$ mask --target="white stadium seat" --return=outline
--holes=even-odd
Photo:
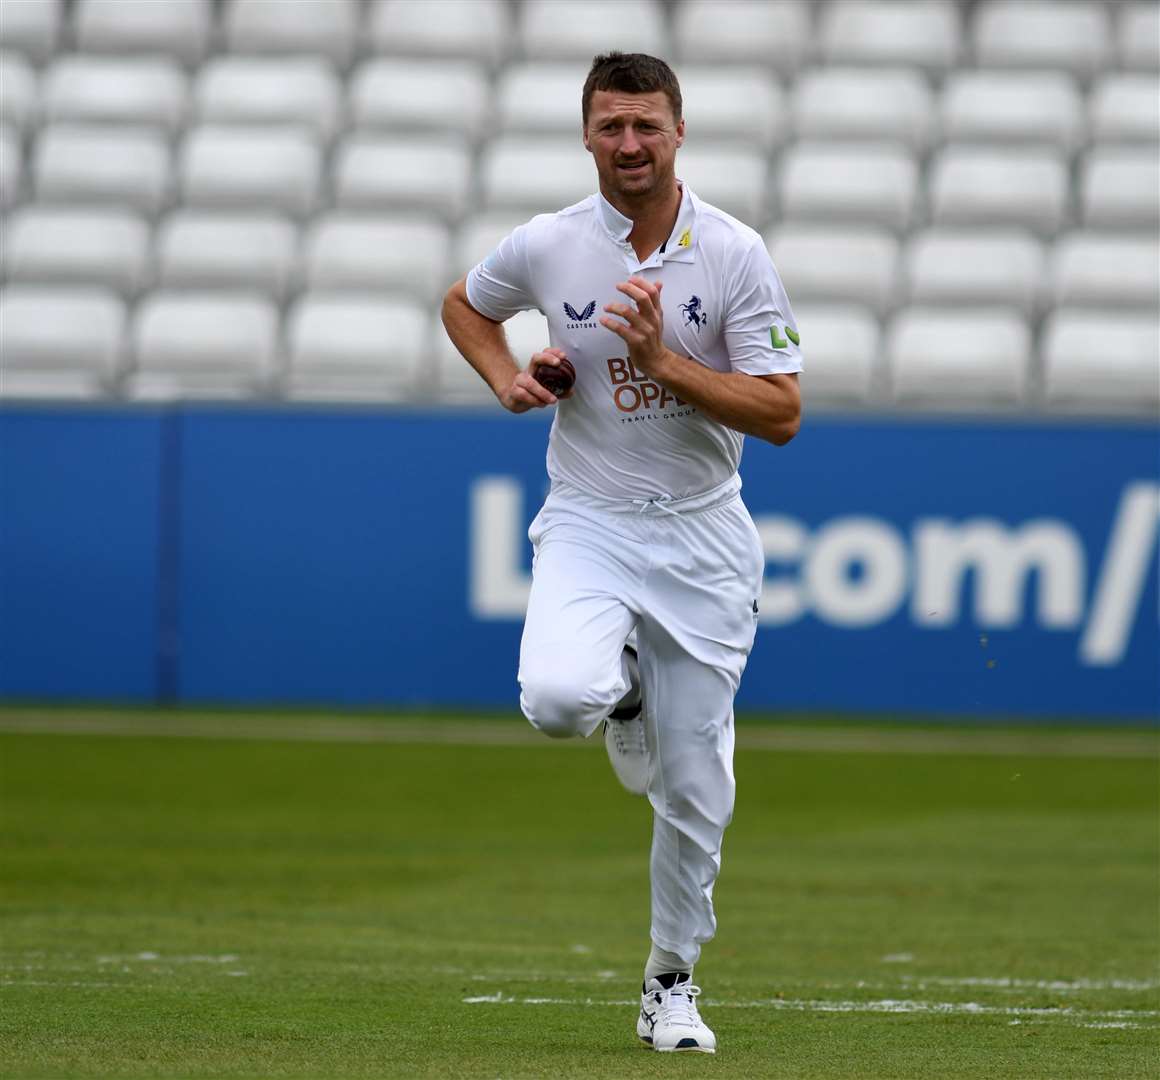
[[[212,10],[210,0],[154,0],[131,2],[124,0],[78,0],[74,18],[76,41],[81,51],[110,53],[122,55],[141,53],[169,55],[177,58],[187,65],[194,65],[204,56],[210,42],[212,26]]]
[[[1030,365],[1030,334],[1026,322],[1017,314],[1001,308],[962,312],[956,309],[906,309],[897,316],[889,329],[887,346],[894,399],[900,403],[944,407],[1015,404],[1023,400],[1027,389]]]
[[[700,198],[753,227],[760,227],[768,216],[765,200],[768,162],[764,154],[737,145],[716,147],[693,144],[685,146],[677,155],[676,175],[686,181]],[[594,168],[588,165],[589,183],[593,188],[597,185]]]
[[[874,397],[881,345],[881,334],[878,321],[869,310],[855,305],[807,303],[795,305],[794,309],[805,355],[805,367],[800,379],[807,402],[836,405],[864,403]]]
[[[278,300],[284,298],[292,284],[298,240],[296,227],[284,217],[266,212],[225,214],[193,210],[179,210],[158,226],[156,248],[158,282],[163,288],[260,293]]]
[[[564,135],[580,139],[583,125],[581,99],[587,68],[581,65],[557,62],[534,62],[509,66],[500,74],[496,94],[496,113],[500,131]]]
[[[138,310],[130,333],[136,368],[129,385],[131,397],[148,400],[187,397],[249,397],[266,390],[278,358],[278,316],[274,304],[254,296],[157,292],[145,298]]]
[[[0,49],[21,53],[37,65],[44,63],[55,50],[60,31],[62,6],[60,0],[25,0],[20,3],[5,3],[0,14]]]
[[[663,57],[668,51],[662,7],[654,0],[525,0],[520,19],[519,38],[524,56],[530,59],[574,59],[589,63],[596,54],[616,49],[623,52],[640,52]]]
[[[296,216],[304,216],[313,209],[319,191],[321,162],[319,148],[310,136],[295,129],[212,126],[203,126],[190,131],[182,147],[179,166],[184,200],[190,205],[210,207],[240,207],[278,210]]]
[[[1041,242],[1026,232],[994,229],[949,230],[933,229],[914,236],[909,243],[905,257],[905,271],[908,299],[916,304],[939,305],[1007,305],[1016,307],[1027,317],[1037,310],[1044,275],[1045,257]]]
[[[496,407],[496,399],[489,386],[460,354],[448,336],[437,315],[431,325],[437,369],[434,378],[434,386],[442,403],[467,406]],[[504,333],[510,350],[521,365],[526,366],[533,353],[550,345],[548,325],[544,316],[537,310],[525,310],[503,323]]]
[[[947,80],[941,103],[943,135],[948,141],[1027,144],[1046,144],[1065,152],[1073,151],[1085,135],[1083,103],[1074,80],[1063,72],[1016,72],[966,71],[952,73]]]
[[[1080,406],[1087,410],[1102,406],[1154,413],[1160,406],[1160,323],[1155,312],[1137,315],[1106,309],[1077,309],[1057,312],[1048,318],[1044,328],[1043,348],[1046,399],[1050,404],[1067,407]]]
[[[484,68],[472,61],[392,58],[369,61],[358,68],[351,79],[350,94],[351,121],[356,127],[430,131],[451,131],[470,138],[483,134],[489,117],[491,92]]]
[[[1090,152],[1081,166],[1080,189],[1083,222],[1088,226],[1143,226],[1154,228],[1160,220],[1160,159],[1154,149],[1100,149]]]
[[[591,157],[577,138],[535,139],[511,136],[498,138],[484,148],[480,168],[484,207],[526,211],[527,218],[538,213],[553,212],[582,200],[596,190],[597,182]]]
[[[225,37],[230,51],[245,54],[299,54],[313,56],[322,55],[338,66],[345,67],[353,56],[359,31],[359,8],[354,0],[328,0],[324,3],[302,1],[287,3],[283,0],[229,0],[224,17]]]
[[[303,263],[306,288],[317,291],[357,291],[407,293],[426,303],[433,303],[450,285],[447,269],[449,242],[448,230],[439,220],[410,217],[390,218],[331,215],[317,220],[305,237]]]
[[[933,161],[930,182],[932,219],[938,225],[965,225],[1022,226],[1042,234],[1054,234],[1062,221],[1068,190],[1068,177],[1063,161],[1050,152],[1019,148],[964,147],[952,146],[939,153]]]
[[[684,117],[686,121],[686,147],[695,148],[710,140],[733,140],[767,151],[785,139],[787,133],[783,120],[786,111],[780,87],[769,72],[760,68],[735,65],[707,67],[702,66],[681,68],[677,72],[682,94]]]
[[[44,75],[42,106],[45,120],[50,122],[117,123],[154,126],[168,134],[175,132],[184,121],[188,88],[186,74],[174,60],[163,58],[124,58],[72,55],[57,60]]]
[[[1045,68],[1066,70],[1083,79],[1091,78],[1107,61],[1111,50],[1106,5],[1082,0],[992,0],[976,8],[973,39],[976,59],[981,67]]]
[[[1154,144],[1160,141],[1160,76],[1134,73],[1105,76],[1093,87],[1090,108],[1091,130],[1093,141],[1100,143],[1133,143]]]
[[[1154,0],[1145,0],[1145,2],[1123,4],[1119,13],[1117,40],[1120,62],[1126,68],[1134,70],[1160,71],[1160,5]]]
[[[919,67],[935,72],[944,70],[955,62],[958,56],[961,32],[958,9],[952,0],[836,0],[822,11],[820,33],[822,54],[829,63],[905,65]]]
[[[307,293],[293,306],[288,321],[289,370],[286,391],[291,398],[323,400],[409,400],[419,391],[419,363],[425,358],[429,327],[429,309],[410,300],[376,293],[324,294]]]
[[[1055,304],[1061,307],[1157,307],[1160,303],[1160,241],[1155,237],[1079,232],[1067,235],[1058,241],[1052,255],[1050,277]]]
[[[21,187],[22,161],[21,145],[17,132],[6,124],[0,124],[0,209],[7,208],[16,202]]]
[[[436,13],[426,0],[377,0],[370,13],[369,36],[374,53],[406,56],[472,59],[494,67],[507,56],[513,36],[509,4],[502,0],[441,0]]]
[[[128,211],[116,209],[87,210],[41,206],[26,206],[13,214],[6,227],[6,252],[7,276],[14,282],[60,285],[89,285],[107,287],[128,296],[135,294],[144,282],[148,256],[149,229],[145,221]]]
[[[0,123],[9,124],[18,132],[26,131],[37,117],[37,81],[30,65],[23,57],[14,52],[2,52],[0,56]]]
[[[795,86],[792,99],[793,127],[800,138],[851,138],[896,139],[916,151],[923,149],[931,137],[934,112],[931,92],[926,81],[917,71],[838,68],[819,68],[803,74]]]
[[[202,122],[222,124],[283,125],[296,124],[308,129],[324,141],[332,137],[339,123],[341,103],[339,83],[330,65],[318,58],[306,57],[273,58],[223,57],[209,62],[200,70],[194,92],[197,117]]]
[[[891,306],[895,292],[899,260],[899,242],[889,231],[875,228],[850,228],[836,229],[819,226],[784,224],[766,235],[767,246],[795,306],[799,300],[845,301],[867,306],[882,314]]]
[[[123,301],[111,292],[99,289],[56,289],[27,286],[12,286],[0,293],[0,356],[3,368],[0,391],[4,397],[100,397],[108,390],[120,367],[124,349],[125,309]]]
[[[781,182],[781,209],[784,218],[824,222],[857,221],[902,230],[907,227],[913,214],[918,175],[916,163],[903,149],[891,144],[859,144],[814,142],[800,142],[785,154]]]
[[[157,213],[169,196],[171,169],[170,150],[161,135],[153,131],[114,125],[80,126],[60,124],[43,128],[35,147],[33,162],[36,197],[45,202],[124,204],[145,213]]]
[[[457,232],[451,248],[451,278],[456,279],[461,277],[495,250],[503,239],[528,219],[526,215],[507,212],[490,212],[474,216],[465,221]]]
[[[675,9],[674,42],[677,56],[685,63],[704,63],[715,62],[767,64],[780,71],[792,71],[810,58],[810,5],[808,0],[781,0],[777,3],[755,3],[751,0],[686,0]]]
[[[436,214],[446,220],[457,219],[466,207],[471,176],[471,162],[465,146],[458,140],[414,136],[379,138],[359,135],[345,141],[338,152],[335,168],[336,203],[342,209],[382,210],[417,209]]]

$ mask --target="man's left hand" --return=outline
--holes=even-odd
[[[629,359],[637,370],[658,379],[667,351],[663,344],[663,312],[660,301],[662,283],[653,284],[638,276],[633,276],[628,281],[617,284],[616,288],[636,304],[611,303],[605,306],[603,310],[626,321],[601,316],[601,324],[622,338],[628,346]]]

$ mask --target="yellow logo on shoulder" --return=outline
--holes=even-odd
[[[691,228],[686,228],[681,235],[678,241],[678,246],[684,248],[691,246]]]

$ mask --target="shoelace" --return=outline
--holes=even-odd
[[[695,1026],[701,1023],[695,999],[702,991],[699,987],[687,982],[672,987],[664,996],[661,1003],[661,1023],[682,1026]]]
[[[647,753],[644,735],[644,725],[642,720],[639,716],[635,719],[629,720],[608,720],[612,727],[612,734],[616,749],[618,753]]]

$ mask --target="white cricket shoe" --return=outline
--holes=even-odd
[[[634,795],[645,795],[648,783],[648,756],[643,709],[643,698],[634,706],[618,706],[604,722],[604,741],[613,771],[624,788]],[[635,682],[639,687],[639,676],[635,650],[630,646],[626,646],[625,651]]]
[[[691,1052],[716,1053],[716,1040],[714,1033],[704,1024],[697,1009],[696,998],[701,992],[686,973],[669,973],[647,981],[643,989],[640,1015],[637,1024],[638,1037],[659,1052]],[[675,976],[676,980],[669,988],[663,985]]]

